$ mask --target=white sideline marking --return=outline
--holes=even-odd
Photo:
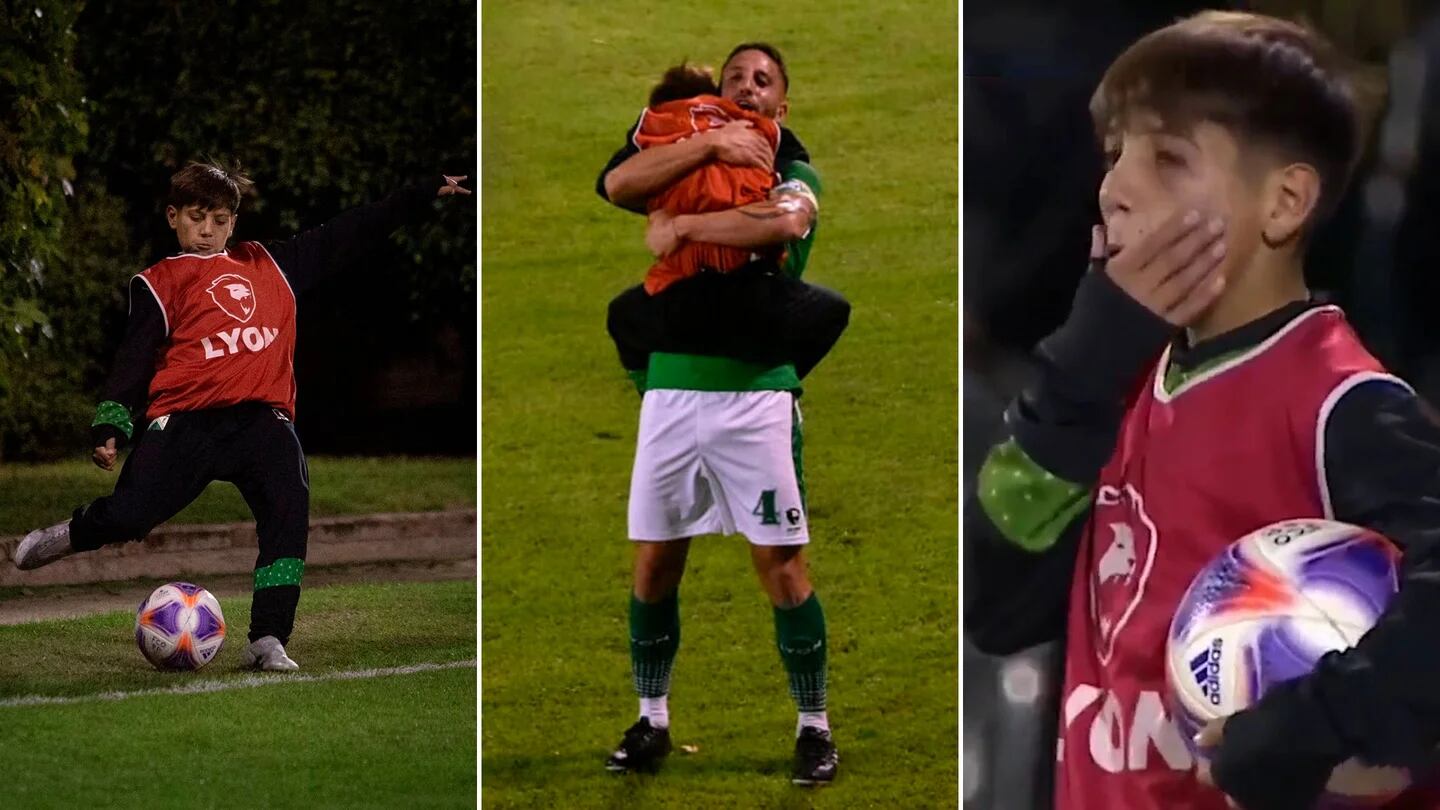
[[[270,673],[263,675],[248,675],[237,679],[204,681],[172,687],[129,691],[111,691],[87,695],[65,696],[33,695],[0,699],[0,708],[45,705],[63,705],[89,702],[116,701],[145,696],[198,694],[275,685],[375,678],[444,670],[477,667],[476,659],[438,663],[425,663],[396,667],[333,672],[311,675]]]

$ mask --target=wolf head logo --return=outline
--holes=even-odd
[[[253,314],[256,304],[253,285],[246,279],[233,273],[227,273],[213,280],[207,290],[218,307],[228,315],[241,323],[247,323]]]
[[[1095,629],[1096,654],[1102,664],[1108,663],[1113,653],[1115,641],[1143,600],[1160,541],[1154,522],[1147,513],[1140,493],[1130,484],[1121,487],[1103,486],[1098,489],[1092,520],[1094,547],[1098,555],[1090,564],[1090,607]]]

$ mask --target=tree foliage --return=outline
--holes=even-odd
[[[9,457],[48,457],[82,448],[96,391],[122,331],[126,312],[125,279],[174,249],[162,214],[169,176],[191,159],[215,158],[242,165],[258,184],[243,205],[236,236],[241,239],[283,238],[383,195],[406,181],[443,172],[475,175],[475,4],[451,0],[404,4],[372,0],[334,0],[328,3],[232,0],[202,4],[93,0],[85,4],[36,0],[20,6],[0,2],[0,270],[0,450]],[[302,301],[302,364],[301,399],[354,398],[356,382],[399,352],[433,351],[437,332],[472,334],[475,317],[475,208],[470,205],[439,205],[430,220],[399,235],[346,283]],[[474,366],[475,356],[466,339],[462,357],[446,356],[445,363]]]

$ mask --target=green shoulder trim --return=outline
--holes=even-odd
[[[1173,394],[1185,383],[1209,372],[1253,350],[1253,346],[1224,353],[1189,370],[1180,369],[1167,355],[1167,366],[1164,370],[1162,386],[1167,395]]]
[[[132,416],[128,408],[119,402],[111,401],[104,401],[99,404],[91,428],[103,425],[115,426],[128,440],[133,436],[134,428]]]
[[[1053,546],[1067,527],[1092,504],[1090,489],[1058,478],[1031,459],[1012,438],[992,449],[981,469],[977,485],[978,499],[988,517],[1009,541],[1031,552],[1041,552]]]
[[[724,357],[652,352],[645,384],[647,390],[669,389],[707,391],[736,391],[795,390],[799,388],[799,380],[793,365],[770,366],[746,362]]]

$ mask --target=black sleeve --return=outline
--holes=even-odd
[[[1038,375],[1036,383],[1021,394],[1005,414],[1009,431],[1001,443],[1012,440],[1036,466],[1067,483],[1091,488],[1114,449],[1126,397],[1176,330],[1126,294],[1098,267],[1081,280],[1069,318],[1037,351]],[[964,518],[967,566],[975,566],[976,593],[967,596],[964,623],[967,635],[979,650],[994,654],[1007,654],[1057,637],[1063,633],[1073,565],[1088,511],[1073,518],[1053,544],[1038,552],[1020,547],[1000,531],[976,495],[967,500]]]
[[[634,141],[634,137],[643,117],[643,113],[627,131],[624,145],[614,153],[598,175],[595,186],[596,192],[605,202],[612,202],[609,198],[605,186],[605,180],[610,172],[631,157],[639,153],[639,148]],[[644,213],[644,206],[638,208],[626,207],[626,209],[636,213]]]
[[[1317,672],[1317,684],[1339,736],[1355,754],[1376,763],[1411,762],[1433,749],[1440,740],[1440,656],[1440,525],[1440,426],[1419,396],[1393,382],[1377,381],[1360,384],[1341,397],[1326,426],[1325,468],[1336,519],[1374,529],[1397,543],[1404,551],[1400,589],[1378,624],[1351,651],[1326,658]]]
[[[344,269],[382,245],[389,235],[425,210],[444,182],[439,174],[433,180],[425,179],[405,187],[376,202],[344,212],[323,225],[304,232],[286,242],[264,243],[297,295]]]
[[[150,382],[155,373],[157,355],[168,336],[164,314],[149,285],[137,276],[130,283],[130,306],[126,329],[109,374],[100,391],[101,400],[116,402],[124,406],[133,414],[141,414],[147,405]],[[127,439],[118,428],[106,423],[92,427],[92,438],[97,446],[103,445],[108,438],[115,438],[118,446],[122,446]]]
[[[1217,785],[1249,808],[1286,807],[1319,794],[1333,766],[1355,755],[1374,765],[1420,766],[1440,740],[1440,609],[1440,428],[1421,398],[1391,380],[1361,383],[1340,397],[1324,429],[1324,468],[1335,519],[1374,529],[1395,541],[1404,550],[1399,590],[1377,624],[1352,650],[1324,655],[1312,676],[1277,684],[1254,708],[1230,718],[1213,768]]]
[[[990,655],[1007,656],[1061,637],[1065,633],[1070,586],[1079,542],[1087,518],[1083,513],[1069,525],[1055,545],[1037,554],[1018,547],[1003,536],[973,495],[966,502],[963,519],[966,582],[963,620],[966,637],[975,648]]]
[[[785,168],[789,163],[798,162],[811,163],[809,153],[793,132],[781,126],[774,167],[777,174],[784,174]]]

